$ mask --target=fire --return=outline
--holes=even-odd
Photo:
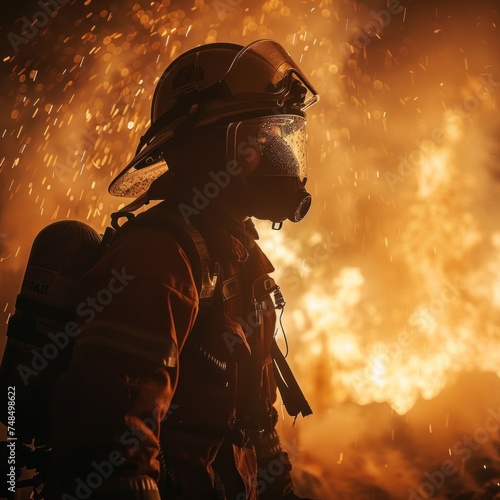
[[[481,175],[474,176],[458,173],[463,167],[456,151],[464,135],[463,125],[458,121],[444,129],[449,139],[443,144],[414,151],[413,165],[408,160],[397,181],[411,185],[413,192],[405,191],[400,195],[405,204],[405,228],[399,231],[398,239],[390,244],[385,239],[386,267],[379,268],[375,278],[366,278],[367,272],[373,273],[370,262],[361,267],[339,266],[334,254],[302,296],[294,301],[293,323],[300,338],[300,357],[307,348],[311,359],[323,358],[332,368],[331,380],[332,400],[338,402],[353,401],[361,405],[377,402],[387,402],[399,414],[406,414],[420,398],[433,399],[463,370],[492,370],[499,374],[495,344],[500,338],[493,327],[487,347],[478,347],[476,333],[481,327],[481,311],[498,309],[498,284],[500,277],[498,258],[492,248],[489,260],[472,269],[468,269],[467,256],[487,238],[498,245],[498,232],[484,233],[477,215],[462,203],[464,194],[482,190],[484,180]],[[403,324],[386,320],[392,308],[390,301],[372,295],[373,280],[379,280],[379,291],[388,296],[390,292],[382,276],[390,273],[396,259],[402,259],[407,277],[399,283],[400,290],[408,295],[406,303],[407,319]],[[290,266],[290,250],[285,261],[278,251],[273,253],[279,269]],[[474,297],[478,292],[481,296],[481,308]],[[299,262],[298,254],[308,252],[303,246],[295,258]],[[315,272],[313,268],[308,270],[309,275]],[[270,232],[265,238],[273,239]]]

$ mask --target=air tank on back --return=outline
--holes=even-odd
[[[74,321],[79,279],[97,260],[101,246],[101,236],[87,224],[73,220],[65,220],[50,224],[41,230],[34,239],[27,264],[21,288],[16,301],[15,313],[9,319],[7,331],[7,341],[0,368],[0,379],[2,389],[6,395],[8,388],[15,388],[15,421],[16,437],[24,442],[48,440],[48,407],[51,390],[59,374],[66,368],[71,352],[74,337],[77,332]],[[2,411],[2,422],[7,426],[9,418]]]

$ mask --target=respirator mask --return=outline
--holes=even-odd
[[[285,218],[296,223],[304,218],[311,206],[311,196],[305,189],[307,177],[305,117],[294,114],[276,114],[231,123],[227,129],[227,159],[246,181],[250,207],[252,216],[264,220],[270,220],[280,227]]]

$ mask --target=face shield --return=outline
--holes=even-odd
[[[239,169],[245,177],[254,176],[284,176],[298,178],[302,183],[307,177],[305,118],[295,115],[272,115],[230,123],[227,129],[227,163]]]

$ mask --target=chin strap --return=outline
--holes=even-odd
[[[111,214],[111,224],[112,228],[116,230],[120,228],[119,219],[124,217],[128,220],[134,218],[133,212],[145,205],[148,205],[150,201],[149,199],[148,192],[146,192],[134,200],[130,203],[119,210]]]

